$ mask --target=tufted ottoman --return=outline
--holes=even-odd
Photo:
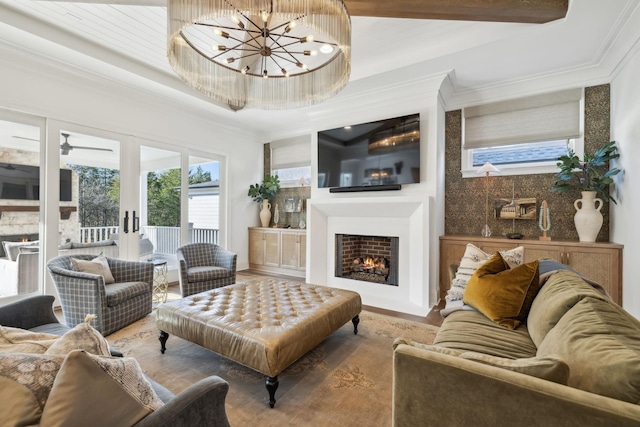
[[[156,311],[156,324],[160,331],[161,353],[165,353],[168,334],[173,334],[211,350],[225,357],[267,375],[266,386],[269,393],[269,405],[273,408],[275,401],[275,392],[278,386],[278,374],[351,319],[356,333],[361,309],[361,296],[355,292],[322,286],[279,280],[259,281],[255,280],[214,289],[163,304]]]

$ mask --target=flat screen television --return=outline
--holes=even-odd
[[[418,183],[420,179],[420,114],[410,115],[328,130],[318,131],[318,187],[336,189],[369,189],[394,187],[398,190],[402,184]]]
[[[39,200],[39,191],[40,177],[39,166],[23,165],[8,163],[0,163],[0,199],[23,200]],[[68,169],[60,169],[60,201],[72,201],[72,171]]]

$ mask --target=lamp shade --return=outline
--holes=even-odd
[[[477,172],[477,174],[486,174],[487,176],[491,173],[500,173],[500,170],[498,169],[490,163],[486,162]]]

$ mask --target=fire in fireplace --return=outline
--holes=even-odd
[[[336,234],[336,276],[349,279],[398,286],[398,237],[373,236],[357,235]]]

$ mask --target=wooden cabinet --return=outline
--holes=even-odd
[[[449,264],[459,264],[464,253],[467,243],[471,243],[488,253],[510,249],[520,246],[524,246],[524,261],[528,262],[543,258],[549,258],[567,265],[585,277],[603,286],[615,302],[622,306],[622,252],[623,246],[615,243],[592,243],[561,241],[515,240],[503,238],[484,238],[477,236],[440,236],[440,293],[443,298],[450,285],[448,269]]]
[[[253,227],[249,229],[249,265],[251,269],[301,277],[306,277],[306,230],[296,229],[278,229],[257,227]]]

